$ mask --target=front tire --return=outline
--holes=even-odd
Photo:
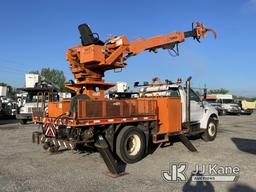
[[[220,116],[224,116],[225,114],[224,110],[221,111],[217,114]]]
[[[144,157],[146,144],[144,132],[138,128],[134,126],[125,126],[120,132],[117,137],[116,144],[116,153],[121,160],[126,163],[130,164],[135,163],[139,161]]]
[[[207,128],[204,133],[203,133],[201,137],[202,137],[203,140],[208,141],[213,141],[216,137],[217,133],[218,121],[216,120],[212,117],[210,117],[208,121]]]

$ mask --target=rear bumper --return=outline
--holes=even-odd
[[[50,143],[48,144],[54,145],[58,147],[66,147],[64,148],[69,149],[71,150],[76,149],[76,145],[79,143],[77,142],[70,141],[58,139],[47,137],[41,132],[38,132],[36,131],[32,133],[32,142],[35,143],[39,144]]]
[[[32,120],[32,114],[28,113],[23,113],[21,114],[16,114],[16,119],[21,119]]]

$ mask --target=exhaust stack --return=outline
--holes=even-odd
[[[192,78],[191,76],[187,79],[186,84],[186,126],[189,133],[191,130],[190,121],[191,119],[190,114],[191,116],[190,111],[191,113],[190,106],[190,82]]]

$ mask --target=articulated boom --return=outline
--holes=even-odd
[[[79,29],[81,36],[82,45],[79,45],[74,48],[68,49],[66,56],[67,59],[70,63],[72,72],[76,81],[76,83],[66,84],[66,87],[81,94],[86,94],[93,100],[104,100],[104,90],[105,90],[115,85],[113,84],[105,83],[103,79],[105,71],[124,68],[126,65],[125,61],[128,57],[136,55],[144,51],[149,51],[156,52],[157,48],[168,49],[173,49],[176,45],[185,41],[185,38],[192,37],[199,41],[200,38],[205,38],[205,34],[209,31],[213,32],[216,39],[216,34],[214,30],[205,28],[203,24],[197,22],[195,27],[192,27],[192,31],[171,33],[166,35],[156,36],[146,39],[136,40],[138,41],[129,42],[126,36],[117,36],[105,42],[100,41],[97,33],[92,33],[88,25],[84,24],[80,25]]]

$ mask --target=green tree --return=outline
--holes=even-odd
[[[5,83],[1,82],[0,85],[1,86],[7,86],[5,87],[9,86]]]
[[[209,94],[225,94],[229,93],[229,90],[222,88],[218,89],[213,89],[208,91]]]
[[[45,77],[46,79],[55,84],[59,86],[60,90],[60,91],[64,91],[65,89],[64,85],[66,80],[65,76],[63,71],[54,69],[47,68],[43,68],[41,71],[41,75]]]

